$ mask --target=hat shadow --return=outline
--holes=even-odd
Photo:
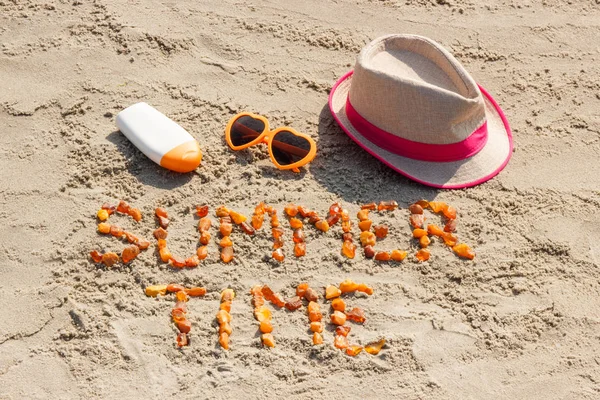
[[[421,198],[432,200],[442,189],[430,187],[411,180],[387,166],[359,146],[342,130],[333,117],[326,103],[319,114],[317,155],[310,165],[311,173],[317,181],[331,192],[348,202],[359,203],[365,203],[384,200],[395,200],[402,206],[406,206]]]
[[[116,145],[117,149],[119,150],[126,160],[125,164],[129,173],[141,183],[163,189],[173,189],[181,186],[189,182],[192,178],[195,172],[183,173],[179,173],[171,171],[156,164],[145,155],[118,130],[112,132],[106,137],[108,141]]]

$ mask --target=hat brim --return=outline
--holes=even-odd
[[[347,98],[351,83],[353,70],[339,79],[333,87],[329,97],[329,106],[332,114],[339,125],[359,146],[399,173],[417,182],[437,188],[452,189],[464,188],[474,186],[484,182],[496,176],[507,164],[513,152],[512,134],[506,117],[494,99],[480,85],[479,87],[484,98],[485,110],[487,120],[488,138],[486,145],[474,156],[459,161],[447,162],[436,162],[422,161],[403,157],[383,149],[367,139],[350,123],[345,110]]]

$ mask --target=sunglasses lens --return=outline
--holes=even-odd
[[[288,131],[280,131],[273,137],[272,144],[272,150],[275,160],[282,166],[293,164],[307,157],[311,148],[310,142],[305,138],[296,135]]]
[[[230,138],[232,143],[235,147],[246,145],[258,137],[265,129],[265,124],[261,120],[253,118],[249,116],[243,116],[235,120],[230,131]]]

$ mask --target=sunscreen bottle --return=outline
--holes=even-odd
[[[117,127],[137,148],[153,161],[163,167],[174,171],[183,173],[192,171],[198,167],[201,161],[202,155],[198,142],[184,129],[175,122],[154,108],[144,102],[140,102],[129,107],[119,113],[116,118]]]

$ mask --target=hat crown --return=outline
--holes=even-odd
[[[401,138],[417,142],[432,144],[448,144],[462,142],[486,122],[485,108],[482,95],[474,80],[456,59],[439,44],[427,38],[414,35],[390,35],[375,40],[363,48],[357,59],[348,101],[359,114],[370,123],[381,129]]]

